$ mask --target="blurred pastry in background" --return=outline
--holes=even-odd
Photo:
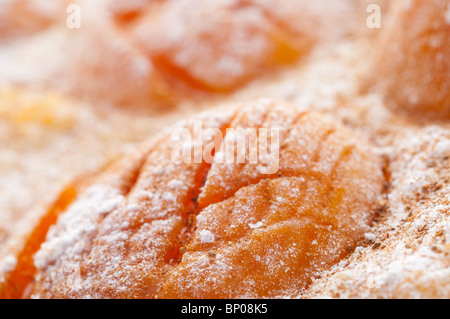
[[[18,37],[28,36],[45,29],[56,23],[61,23],[65,21],[66,8],[69,2],[68,0],[54,1],[56,0],[21,0],[7,1],[9,0],[0,2],[0,43],[5,41],[12,40]]]
[[[372,81],[385,96],[386,102],[394,108],[419,119],[424,117],[441,120],[450,119],[450,0],[397,0],[392,2],[392,13],[386,26],[382,31],[377,52],[376,64],[373,70]]]
[[[211,97],[218,93],[229,93],[256,78],[267,76],[280,67],[292,65],[319,44],[332,43],[349,32],[350,22],[355,16],[350,0],[338,2],[329,0],[311,1],[290,1],[225,0],[213,1],[199,0],[133,1],[129,2],[104,0],[95,2],[84,0],[77,3],[80,8],[80,27],[69,28],[64,20],[57,23],[27,44],[19,44],[5,50],[5,68],[9,71],[0,76],[0,87],[3,81],[13,85],[54,90],[68,94],[74,98],[97,104],[103,103],[122,106],[140,106],[151,108],[173,106],[184,99]],[[40,67],[30,65],[31,61],[40,60]],[[0,54],[0,67],[3,58]]]

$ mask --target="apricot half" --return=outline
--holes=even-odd
[[[378,48],[379,52],[374,73],[375,82],[385,95],[386,101],[399,110],[418,118],[426,117],[441,120],[450,119],[450,1],[432,0],[400,0],[394,2],[390,19],[390,23],[383,31]]]
[[[384,184],[380,161],[371,151],[368,143],[321,114],[301,113],[291,106],[282,102],[258,101],[253,103],[212,110],[170,128],[98,176],[60,213],[44,238],[40,234],[41,248],[34,254],[32,268],[18,262],[16,269],[36,269],[29,282],[31,296],[45,298],[227,298],[288,296],[306,289],[314,276],[349,254],[369,226]],[[213,150],[213,163],[173,160],[173,131],[180,128],[193,135],[199,122],[205,131],[212,128],[224,134],[221,144]],[[266,163],[261,155],[254,161],[223,161],[223,151],[236,140],[236,134],[227,133],[229,128],[260,128],[277,129],[278,135],[257,135],[258,140],[266,139],[277,147],[261,153],[261,144],[247,144],[244,148],[250,153],[258,145],[258,154],[277,155],[277,171],[265,171]],[[203,151],[209,143],[207,139],[199,144],[197,140],[185,141],[184,148],[188,150],[200,146]],[[4,290],[15,286],[11,280]]]

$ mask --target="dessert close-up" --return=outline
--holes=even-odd
[[[318,0],[166,0],[100,1],[10,0],[0,6],[0,299],[371,299],[450,299],[450,0]]]

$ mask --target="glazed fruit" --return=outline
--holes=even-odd
[[[45,236],[35,239],[43,241],[38,251],[29,253],[29,258],[19,260],[16,269],[30,269],[27,283],[10,276],[2,288],[4,294],[11,291],[28,296],[47,298],[216,298],[277,297],[307,288],[312,278],[348,254],[369,226],[384,184],[380,160],[369,151],[367,142],[353,138],[352,133],[320,114],[303,113],[282,102],[258,101],[245,105],[229,106],[204,113],[169,129],[94,178],[90,185],[76,191],[75,197],[56,208],[58,219]],[[183,129],[194,134],[199,122],[206,133],[210,127],[225,135],[222,143],[211,151],[214,161],[174,161],[172,136],[174,129]],[[279,146],[266,151],[278,170],[265,170],[268,162],[261,157],[253,163],[248,156],[243,163],[222,160],[227,148],[236,141],[238,128],[255,129],[277,129],[278,135],[269,135],[268,142]],[[245,148],[250,155],[254,145],[249,142]],[[194,143],[184,145],[188,150],[199,145]],[[209,144],[204,141],[201,145],[203,152]],[[257,139],[266,138],[261,132]],[[55,207],[48,213],[55,214]]]
[[[386,101],[391,103],[394,107],[418,118],[428,117],[434,119],[450,119],[450,0],[400,0],[393,2],[392,14],[390,24],[383,29],[380,41],[379,54],[374,72],[377,84],[385,94]]]

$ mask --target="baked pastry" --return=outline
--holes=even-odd
[[[28,240],[34,248],[26,247],[2,289],[3,296],[9,292],[28,294],[30,284],[32,297],[57,298],[67,297],[120,298],[199,298],[278,297],[306,288],[310,282],[309,277],[341,259],[355,248],[355,244],[370,225],[385,183],[380,159],[370,152],[367,142],[354,139],[347,130],[317,114],[299,112],[289,104],[259,101],[238,107],[227,107],[225,111],[209,111],[195,119],[202,121],[203,129],[214,128],[221,130],[279,128],[279,154],[271,147],[267,157],[279,156],[279,167],[273,171],[263,171],[266,164],[259,158],[258,162],[249,162],[254,145],[248,142],[245,162],[223,161],[227,151],[240,138],[237,132],[225,134],[222,145],[210,151],[214,156],[213,162],[174,161],[171,129],[134,154],[125,158],[102,174],[84,191],[75,194],[67,189],[45,218],[54,220],[56,210],[59,219],[43,238],[50,222],[39,225]],[[195,121],[187,121],[182,127],[193,132]],[[206,149],[210,139],[206,138],[202,150]],[[32,257],[28,256],[40,245],[40,249]],[[35,266],[36,271],[33,275],[23,269],[32,270]],[[268,142],[276,143],[273,135]]]
[[[376,66],[374,71],[375,83],[379,86],[386,96],[387,101],[395,108],[415,117],[426,117],[434,119],[450,119],[450,2],[438,0],[427,1],[423,0],[399,0],[392,3],[392,11],[389,22],[382,32],[379,45]]]
[[[273,1],[93,1],[79,0],[83,16],[81,29],[68,29],[57,18],[19,37],[10,33],[0,50],[0,252],[0,297],[137,298],[204,297],[363,298],[450,298],[450,160],[450,129],[446,113],[446,71],[440,57],[446,57],[447,1],[284,1],[273,7]],[[262,39],[264,51],[251,44],[242,51],[224,44],[224,40],[248,44],[230,33],[211,32],[210,23],[226,30],[244,30],[243,39]],[[382,29],[368,29],[366,7],[374,2],[381,7]],[[238,63],[241,73],[220,66],[220,56]],[[219,148],[245,142],[236,132],[248,133],[249,144],[223,152]],[[205,140],[184,142],[183,137],[195,135],[199,128],[207,135]],[[286,60],[272,59],[279,50],[296,53]],[[99,170],[99,166],[116,158],[119,151],[129,154]],[[182,39],[170,32],[175,25],[181,26]],[[361,91],[361,84],[369,78],[372,90]],[[407,69],[400,63],[410,49]],[[264,155],[258,158],[250,151],[262,148]],[[198,10],[181,10],[199,4],[204,5]],[[405,28],[407,18],[415,28]],[[172,124],[189,116],[192,120]],[[256,146],[250,142],[273,142]],[[148,143],[135,145],[150,136]],[[222,162],[230,155],[233,163]],[[334,176],[328,169],[335,164]],[[225,106],[213,108],[218,101]],[[202,109],[208,112],[192,116]]]
[[[215,92],[226,92],[238,87],[244,83],[273,69],[278,66],[291,64],[308,52],[318,42],[333,39],[345,26],[333,30],[322,17],[332,11],[345,12],[347,1],[337,4],[331,1],[323,0],[313,3],[306,1],[286,1],[282,3],[271,1],[245,1],[227,0],[213,1],[197,0],[195,1],[166,1],[159,10],[147,10],[143,16],[138,16],[132,27],[133,36],[154,63],[155,67],[171,82],[177,81],[196,89]],[[194,5],[197,10],[190,10]],[[326,12],[322,12],[327,7]]]
[[[3,2],[2,5],[2,9],[0,12],[0,42],[8,41],[17,37],[26,36],[40,31],[51,26],[51,25],[64,20],[65,9],[69,1],[60,1],[42,0],[38,1],[22,0]]]
[[[22,65],[8,77],[9,84],[18,84],[35,88],[37,84],[47,90],[54,90],[94,104],[109,104],[124,107],[137,107],[155,109],[172,107],[187,99],[201,99],[223,93],[229,93],[254,79],[296,62],[307,54],[317,44],[335,40],[348,32],[349,0],[338,3],[330,0],[310,1],[253,1],[231,0],[209,1],[202,0],[186,1],[135,1],[130,3],[110,0],[93,2],[84,0],[78,2],[82,16],[80,28],[68,28],[63,20],[46,31],[53,38],[52,57],[38,78],[32,77],[32,84],[23,78]],[[48,56],[36,56],[45,64]],[[32,50],[27,46],[21,50]]]

